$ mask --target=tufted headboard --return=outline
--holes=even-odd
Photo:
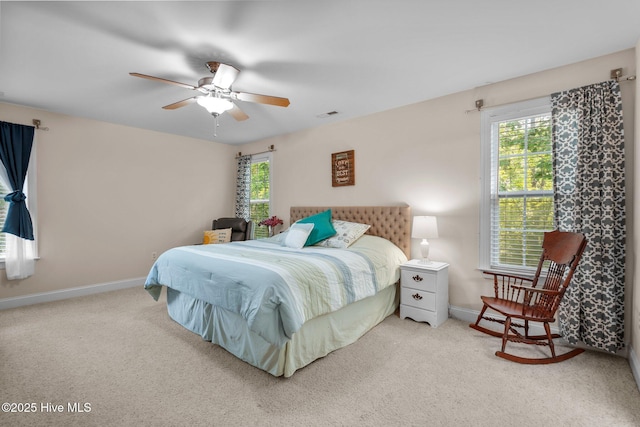
[[[367,206],[309,207],[290,207],[290,222],[291,224],[300,219],[330,209],[332,210],[332,218],[339,220],[362,223],[372,225],[366,234],[369,234],[385,238],[392,242],[402,250],[410,258],[411,246],[410,242],[411,236],[411,214],[409,206]]]

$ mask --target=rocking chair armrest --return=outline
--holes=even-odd
[[[555,290],[544,289],[527,286],[513,285],[512,284],[512,288],[524,290],[526,292],[535,292],[550,295],[556,295],[560,293],[559,291]]]
[[[559,295],[561,292],[557,290],[545,289],[526,286],[522,286],[514,285],[513,288],[519,289],[524,291],[525,295],[523,301],[524,304],[523,309],[523,315],[525,311],[525,306],[529,306],[533,300],[537,299],[534,295],[535,294],[541,295],[540,294],[552,297]]]

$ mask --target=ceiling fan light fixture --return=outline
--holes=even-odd
[[[199,96],[196,101],[199,105],[203,107],[211,114],[221,114],[224,112],[233,108],[233,104],[230,100],[214,96]]]
[[[206,62],[207,69],[214,75],[200,78],[197,86],[187,84],[149,75],[138,73],[128,73],[132,76],[174,85],[199,92],[201,94],[161,107],[166,110],[173,110],[184,107],[196,102],[207,110],[216,120],[216,128],[218,116],[229,110],[229,115],[237,121],[244,121],[250,117],[234,102],[239,101],[284,107],[288,107],[290,103],[289,99],[280,97],[260,94],[234,91],[231,87],[238,76],[240,71],[233,66],[214,61]]]

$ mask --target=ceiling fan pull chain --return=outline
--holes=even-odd
[[[219,126],[218,119],[219,115],[217,114],[212,114],[214,117],[215,124],[214,125],[214,137],[217,137],[217,129]]]

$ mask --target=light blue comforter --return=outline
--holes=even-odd
[[[146,280],[145,288],[157,300],[163,285],[240,315],[246,320],[250,329],[272,344],[282,346],[309,319],[337,310],[346,305],[372,295],[397,281],[399,276],[399,265],[406,261],[406,257],[396,246],[381,238],[370,236],[364,236],[348,249],[339,249],[316,247],[293,249],[281,246],[278,238],[265,239],[214,245],[199,245],[174,248],[162,254],[154,264]]]

